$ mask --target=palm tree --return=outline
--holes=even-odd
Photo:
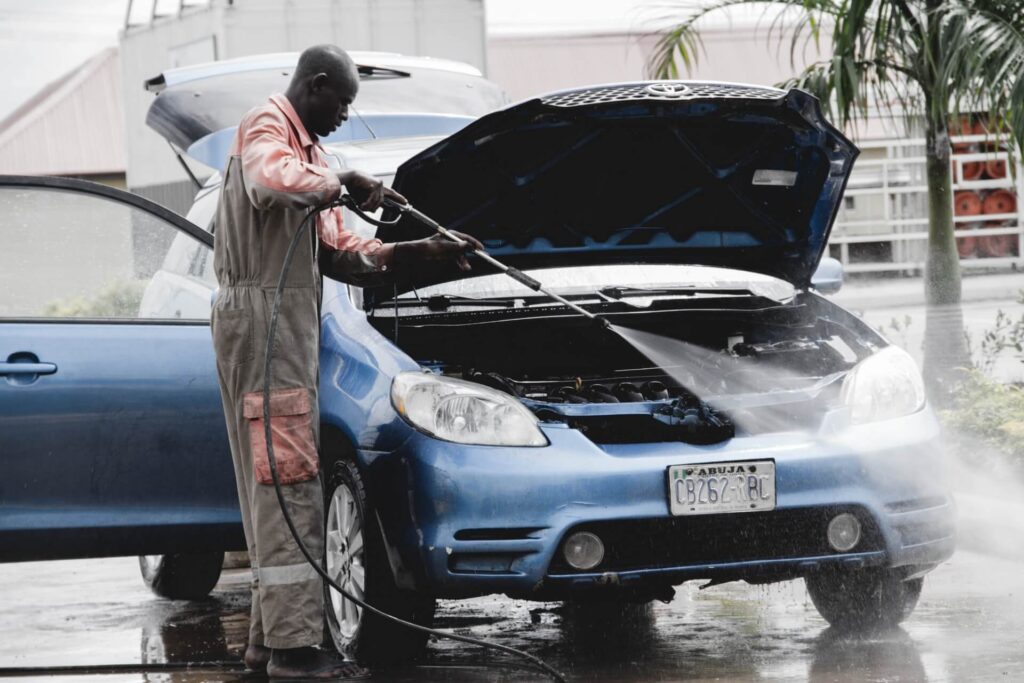
[[[926,144],[929,222],[925,283],[927,305],[924,374],[932,399],[942,402],[954,384],[955,370],[970,363],[963,327],[960,267],[955,241],[952,209],[950,123],[962,111],[987,111],[987,128],[1007,132],[1019,151],[1024,142],[1024,0],[767,0],[714,0],[690,11],[684,20],[661,35],[647,65],[653,77],[678,78],[677,60],[690,70],[701,48],[697,20],[733,6],[758,4],[781,10],[777,17],[796,18],[790,38],[794,55],[802,42],[831,32],[831,58],[811,65],[784,86],[803,88],[818,96],[832,116],[843,126],[868,116],[869,104],[904,110],[908,122],[924,128]]]

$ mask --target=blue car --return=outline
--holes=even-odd
[[[440,223],[480,237],[490,253],[611,324],[599,324],[476,261],[471,272],[431,267],[387,286],[363,289],[325,280],[321,340],[321,459],[326,503],[326,567],[342,585],[398,616],[429,625],[437,600],[494,594],[572,604],[569,614],[616,615],[673,595],[673,587],[691,579],[761,583],[803,578],[821,615],[839,628],[868,628],[898,623],[914,610],[926,574],[955,550],[955,510],[946,485],[938,426],[912,358],[824,296],[842,282],[836,263],[821,257],[858,149],[823,119],[817,101],[801,92],[742,85],[672,81],[596,86],[540,97],[476,118],[453,133],[341,140],[329,147],[339,161],[375,171]],[[146,280],[141,289],[103,288],[89,301],[54,297],[65,271],[88,274],[96,265],[85,239],[59,264],[49,214],[57,194],[90,195],[83,183],[15,179],[0,184],[11,200],[36,193],[49,198],[19,211],[14,243],[40,255],[21,267],[14,303],[3,305],[1,416],[6,477],[0,481],[0,541],[6,560],[110,554],[160,554],[151,573],[201,552],[240,547],[233,477],[221,417],[208,330],[210,220],[219,184],[215,175],[196,199],[191,225],[136,199],[151,218],[126,221],[124,281]],[[328,620],[334,645],[364,658],[416,656],[426,641],[376,619],[329,591]],[[422,228],[406,218],[376,233],[386,241],[423,237]],[[84,210],[60,224],[69,236],[91,215]],[[184,136],[177,144],[184,151],[199,138]]]

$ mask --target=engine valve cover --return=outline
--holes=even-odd
[[[657,409],[653,414],[654,418],[672,428],[678,436],[679,440],[688,443],[703,445],[718,443],[733,438],[735,434],[735,427],[732,421],[724,414],[692,396],[683,396],[668,404]]]

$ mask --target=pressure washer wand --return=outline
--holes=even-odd
[[[474,254],[506,275],[535,291],[539,292],[564,305],[584,316],[607,327],[611,324],[605,319],[589,311],[559,295],[547,290],[542,283],[519,270],[499,261],[481,249],[472,249]],[[383,202],[386,206],[412,218],[444,237],[459,244],[466,244],[463,240],[425,214],[416,209],[410,204],[401,204],[389,198],[385,198]],[[349,203],[350,209],[353,204]]]

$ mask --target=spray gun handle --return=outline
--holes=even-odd
[[[542,287],[542,283],[519,270],[513,267],[507,267],[505,274],[535,291],[539,291]]]

